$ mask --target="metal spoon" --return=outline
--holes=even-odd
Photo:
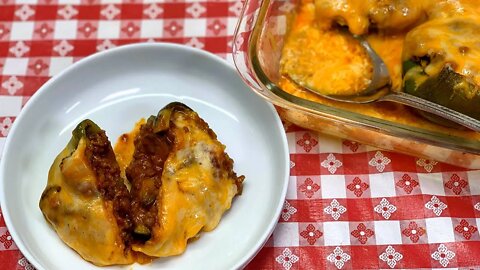
[[[396,92],[391,89],[391,79],[386,65],[365,39],[361,36],[353,35],[367,52],[373,63],[373,74],[371,82],[366,89],[355,95],[331,95],[323,94],[319,91],[311,88],[303,83],[296,80],[289,76],[290,80],[304,89],[326,98],[337,101],[344,102],[361,104],[379,101],[387,101],[400,103],[446,119],[475,131],[480,132],[480,121],[471,117],[446,107],[412,95],[401,92]],[[439,118],[426,117],[436,122],[448,126],[448,121],[439,121]]]

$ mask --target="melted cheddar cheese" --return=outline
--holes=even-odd
[[[408,32],[405,39],[405,47],[403,51],[403,60],[413,59],[428,56],[430,61],[424,70],[429,75],[433,75],[438,74],[447,63],[454,71],[463,75],[472,80],[475,84],[480,85],[480,16],[468,16],[462,15],[439,19],[431,20],[419,26]]]
[[[477,12],[476,1],[472,0],[366,0],[362,1],[354,0],[315,0],[316,14],[318,18],[319,24],[322,28],[327,29],[334,23],[347,26],[352,33],[359,35],[367,34],[372,29],[377,29],[391,32],[406,31],[430,19],[445,18],[458,15],[463,16]]]
[[[196,121],[189,116],[178,113],[175,122],[175,147],[166,162],[162,178],[162,186],[160,192],[161,206],[158,210],[159,219],[153,230],[153,237],[142,245],[134,245],[133,249],[149,255],[161,257],[181,254],[185,250],[188,240],[196,236],[201,230],[210,231],[217,226],[223,213],[230,208],[232,199],[237,193],[237,187],[228,176],[218,171],[218,166],[211,162],[224,153],[224,147],[203,128],[197,125]]]
[[[311,22],[315,21],[314,12],[314,7],[312,3],[301,7],[302,18],[295,23],[294,29],[287,39],[283,51],[283,56],[281,60],[281,65],[282,73],[287,74],[296,81],[304,82],[305,86],[321,89],[323,94],[355,94],[357,90],[365,88],[370,82],[370,75],[372,70],[370,61],[363,48],[356,42],[354,38],[347,35],[342,34],[338,31],[322,31]],[[329,74],[329,79],[325,81],[325,74]],[[358,74],[364,74],[367,76],[358,76]],[[344,65],[348,62],[348,66]]]
[[[367,1],[339,0],[335,1],[319,0],[313,1],[305,0],[297,10],[297,15],[286,39],[281,58],[281,72],[303,85],[318,90],[323,94],[352,95],[366,88],[370,81],[372,70],[370,59],[357,41],[332,27],[332,23],[339,20],[348,26],[351,32],[357,34],[365,34],[372,47],[386,63],[391,77],[393,89],[402,89],[402,62],[411,58],[430,55],[441,56],[436,58],[436,65],[432,65],[431,70],[437,72],[447,63],[455,63],[453,70],[480,83],[480,72],[478,68],[480,61],[480,46],[478,40],[480,25],[479,9],[471,0],[415,1],[411,0]],[[374,23],[383,31],[369,32],[370,23]]]
[[[69,246],[80,254],[86,260],[101,266],[115,264],[132,264],[135,260],[132,253],[128,252],[120,236],[120,232],[113,214],[112,203],[104,200],[96,186],[96,178],[85,155],[86,141],[82,138],[79,142],[76,150],[72,154],[72,149],[67,146],[56,158],[49,172],[49,182],[40,202],[40,207],[45,216],[50,222],[61,239]]]
[[[177,255],[184,252],[189,240],[198,236],[201,231],[211,231],[218,225],[224,212],[230,208],[233,197],[239,193],[235,179],[229,169],[222,167],[225,159],[229,159],[224,152],[225,146],[219,142],[214,134],[194,111],[178,111],[172,113],[170,124],[174,139],[173,147],[165,163],[162,175],[162,183],[157,198],[158,213],[156,222],[153,228],[151,238],[144,243],[136,243],[131,246],[133,250],[155,257],[163,257]],[[132,158],[134,145],[133,139],[139,128],[138,124],[130,134],[122,135],[116,145],[115,149],[119,163],[128,164]],[[126,168],[126,164],[120,167]],[[131,139],[125,140],[126,136]]]
[[[459,27],[454,18],[460,18],[463,24],[480,25],[480,5],[475,6],[475,1],[467,0],[416,1],[404,0],[369,0],[365,1],[343,0],[302,0],[294,12],[285,41],[280,62],[280,72],[282,76],[278,83],[282,89],[296,96],[338,108],[394,122],[441,132],[457,136],[480,138],[479,133],[443,127],[425,120],[402,105],[390,103],[352,104],[332,101],[310,92],[292,82],[292,79],[300,84],[317,90],[323,94],[353,95],[363,90],[370,81],[372,67],[368,57],[355,39],[347,37],[331,25],[338,24],[348,26],[350,32],[364,35],[372,47],[387,65],[392,80],[392,89],[399,92],[402,87],[402,62],[411,57],[419,57],[430,54],[439,55],[442,63],[455,62],[454,70],[473,79],[478,83],[480,56],[478,37],[479,27]],[[468,44],[468,49],[455,47],[458,41]],[[438,70],[439,65],[431,67],[432,73]]]
[[[161,110],[157,116],[140,120],[131,132],[121,136],[113,150],[104,131],[90,120],[83,120],[72,133],[72,139],[54,161],[49,172],[47,185],[40,200],[40,207],[44,215],[62,240],[86,260],[100,266],[119,264],[144,263],[150,262],[153,257],[166,257],[183,253],[189,240],[199,236],[200,231],[211,231],[218,225],[222,216],[231,206],[233,198],[241,192],[244,176],[237,176],[233,169],[233,161],[225,152],[225,146],[218,141],[216,135],[196,113],[182,103],[171,103]]]

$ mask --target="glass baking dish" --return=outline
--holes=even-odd
[[[290,94],[279,86],[280,74],[280,61],[284,41],[289,29],[289,24],[295,15],[295,9],[300,0],[246,0],[235,32],[233,46],[233,58],[239,74],[252,90],[276,106],[281,117],[295,124],[313,130],[385,149],[404,153],[472,169],[480,169],[480,135],[472,132],[460,136],[454,131],[448,133],[448,129],[441,128],[437,130],[427,129],[418,126],[394,122],[345,109],[329,104],[322,104]]]

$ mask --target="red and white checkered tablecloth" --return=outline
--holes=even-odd
[[[457,268],[480,268],[480,172],[381,150],[349,141],[329,137],[286,124],[287,135],[291,154],[291,178],[284,208],[275,233],[246,269],[298,269]],[[11,125],[30,96],[52,76],[79,59],[98,51],[129,43],[162,41],[188,44],[217,54],[231,61],[231,43],[233,31],[242,6],[241,0],[224,1],[114,0],[0,0],[0,154]],[[17,249],[6,227],[0,212],[0,269],[34,269]]]

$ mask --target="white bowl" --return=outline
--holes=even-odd
[[[199,113],[217,134],[220,141],[227,146],[226,152],[235,160],[235,171],[246,176],[243,194],[235,199],[231,208],[214,231],[202,234],[200,239],[189,244],[185,253],[179,256],[157,259],[146,265],[133,265],[133,269],[237,269],[248,263],[269,237],[277,222],[285,198],[289,172],[289,156],[285,133],[280,120],[274,108],[248,89],[237,75],[234,68],[218,57],[203,51],[172,44],[149,43],[124,46],[93,55],[76,63],[41,87],[29,101],[16,120],[7,138],[0,166],[0,198],[6,224],[18,247],[29,261],[38,269],[89,269],[97,269],[62,242],[44,218],[38,206],[40,196],[47,183],[47,172],[55,157],[67,143],[75,126],[85,118],[91,119],[106,131],[111,141],[115,142],[119,135],[130,130],[139,118],[154,115],[166,104],[173,101],[183,102]],[[131,265],[110,269],[132,269]]]

